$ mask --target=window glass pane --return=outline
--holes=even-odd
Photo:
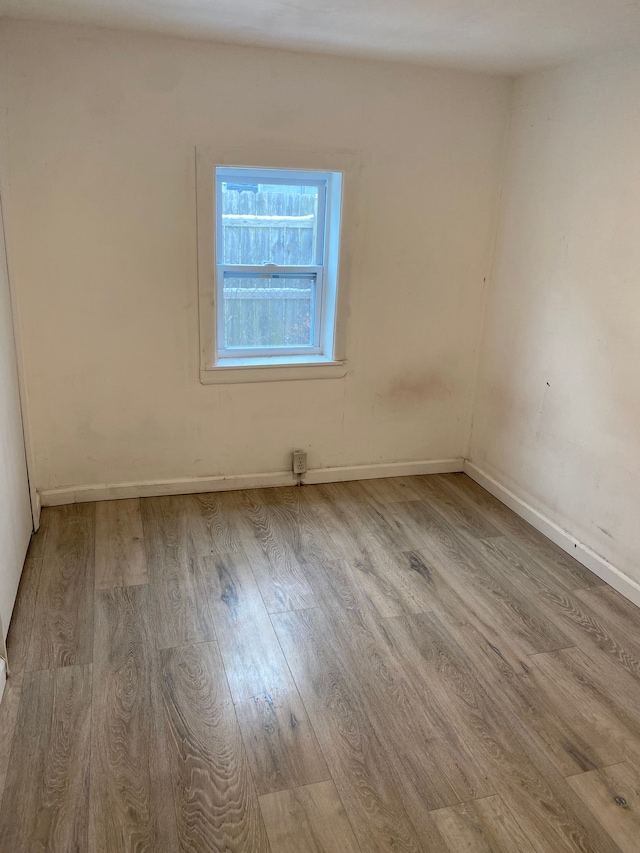
[[[316,265],[316,248],[318,237],[318,204],[319,190],[317,186],[302,186],[281,184],[235,183],[222,181],[221,186],[222,212],[222,255],[217,262],[224,264],[254,265],[271,264],[294,266]]]
[[[276,275],[244,274],[224,272],[224,348],[284,347],[312,346],[314,337],[313,331],[315,310],[316,284],[316,275]]]

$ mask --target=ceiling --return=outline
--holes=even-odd
[[[640,0],[0,0],[0,15],[22,19],[74,22],[166,33],[234,43],[262,45],[340,54],[401,59],[440,65],[512,73],[548,66],[592,53],[640,42]]]

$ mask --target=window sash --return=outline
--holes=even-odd
[[[215,170],[215,201],[216,271],[215,300],[217,352],[217,359],[260,358],[272,356],[323,355],[325,307],[325,269],[328,246],[327,240],[328,190],[330,177],[328,173],[309,172],[301,170],[228,168],[218,166]],[[274,264],[254,265],[236,265],[223,263],[224,253],[222,182],[318,187],[316,230],[315,265],[298,266]],[[276,276],[315,275],[315,295],[312,320],[312,343],[304,346],[296,345],[272,347],[225,347],[225,308],[224,285],[225,274],[234,275]]]
[[[228,182],[239,183],[260,183],[276,185],[307,186],[314,186],[318,188],[315,265],[320,266],[325,264],[328,207],[327,203],[329,178],[328,174],[309,173],[298,170],[273,170],[275,174],[271,176],[268,169],[257,170],[251,169],[226,169],[217,166],[214,177],[215,187],[216,251],[216,264],[222,266],[224,259],[224,252],[222,183]]]
[[[271,264],[252,266],[219,264],[216,269],[216,283],[217,355],[218,359],[257,358],[288,355],[317,355],[322,354],[325,288],[324,283],[324,265],[294,267]],[[313,329],[312,343],[308,345],[292,345],[261,347],[225,347],[225,308],[224,285],[225,274],[229,276],[248,277],[267,277],[282,276],[283,278],[301,276],[315,276],[315,296],[313,304],[312,329]]]

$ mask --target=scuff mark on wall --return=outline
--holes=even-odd
[[[451,397],[451,390],[440,374],[428,372],[402,376],[391,381],[384,393],[380,395],[382,402],[386,405],[393,408],[403,408],[415,406],[430,402],[438,402]]]

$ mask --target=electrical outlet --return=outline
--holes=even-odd
[[[292,468],[294,474],[303,474],[307,472],[307,453],[302,450],[294,450],[292,454]]]

